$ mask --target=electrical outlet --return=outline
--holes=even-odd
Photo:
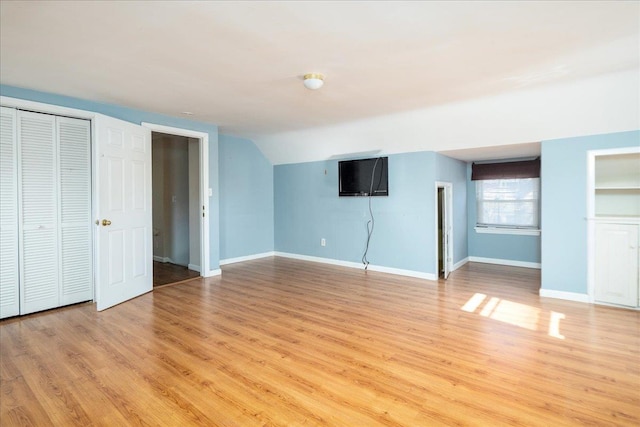
[[[325,238],[321,238],[321,246],[324,247],[326,246],[326,242]]]

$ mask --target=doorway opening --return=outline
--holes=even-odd
[[[153,207],[153,287],[181,281],[200,276],[200,237],[202,233],[200,226],[200,170],[199,139],[157,132],[151,132]]]
[[[452,270],[453,256],[453,247],[452,206],[452,183],[436,182],[435,204],[436,208],[436,270],[438,278],[447,279],[449,274]]]
[[[152,201],[153,223],[153,287],[177,282],[200,276],[200,248],[201,224],[200,218],[199,139],[157,132],[152,132]]]
[[[211,193],[209,186],[208,133],[147,123],[141,125],[151,130],[152,150],[152,201],[153,223],[152,227],[153,241],[153,287],[179,282],[200,276],[207,277],[211,275],[209,268],[209,197]]]

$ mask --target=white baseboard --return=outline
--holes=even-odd
[[[190,270],[200,272],[201,270],[199,265],[192,264],[188,264],[187,268]]]
[[[458,262],[453,265],[452,271],[454,271],[465,265],[465,264],[469,262],[469,257],[467,257]]]
[[[579,302],[586,303],[590,303],[588,294],[575,293],[541,288],[539,291],[539,295],[542,297],[554,298]]]
[[[610,307],[621,308],[632,310],[640,311],[640,307],[635,307],[624,305],[615,304],[597,301],[594,301],[594,304],[599,305]]]
[[[279,252],[275,251],[274,255],[277,256],[294,259],[321,263],[346,267],[360,269],[364,269],[363,264],[359,263],[333,259],[289,253]],[[368,269],[373,271],[393,274],[436,281],[438,277],[434,274],[419,272],[411,270],[400,269],[369,264]]]
[[[153,260],[158,262],[165,263],[170,263],[172,262],[170,258],[169,257],[165,257],[153,256]]]
[[[275,252],[271,251],[272,252],[268,252],[239,257],[223,259],[219,261],[220,266],[234,263],[248,261],[268,257],[274,256]]]
[[[512,260],[500,259],[489,258],[469,256],[468,259],[469,262],[477,262],[482,263],[495,264],[509,266],[521,267],[537,269],[541,269],[541,264],[539,263],[519,261]]]
[[[202,273],[202,277],[209,277],[218,276],[222,274],[222,270],[218,268],[219,269],[210,270],[210,271],[206,273]]]
[[[434,274],[421,272],[410,270],[393,268],[389,267],[373,265],[368,265],[368,270],[386,273],[423,279],[433,281],[437,281],[438,277]],[[365,268],[360,264],[354,263],[359,266],[356,268]]]

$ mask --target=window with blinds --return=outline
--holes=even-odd
[[[477,225],[487,227],[526,228],[539,229],[539,208],[540,178],[529,178],[515,179],[497,179],[476,181]]]

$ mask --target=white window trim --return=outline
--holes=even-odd
[[[540,206],[541,202],[541,181],[538,176],[538,197],[536,200],[538,210],[537,217],[537,227],[531,227],[511,225],[487,225],[476,222],[476,226],[474,228],[475,232],[481,234],[498,234],[513,235],[536,236],[541,236],[541,230],[540,224],[541,216]],[[478,187],[476,181],[476,192]],[[476,207],[478,202],[476,196]],[[479,180],[480,183],[483,180]],[[478,215],[477,211],[475,215]]]
[[[541,230],[539,229],[520,228],[500,227],[488,227],[477,226],[473,228],[477,233],[482,234],[499,234],[516,235],[539,236],[541,235]]]

